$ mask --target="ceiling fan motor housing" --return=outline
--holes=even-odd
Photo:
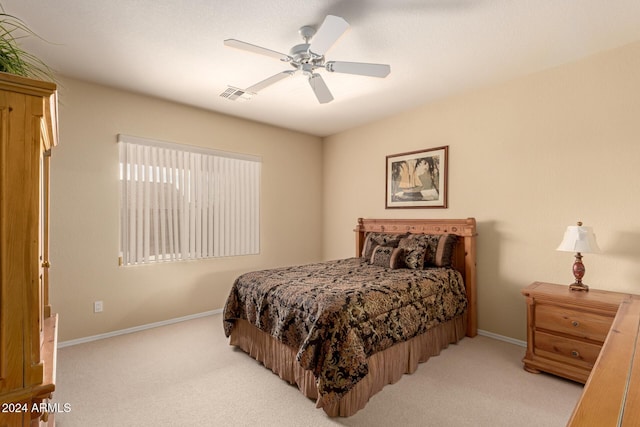
[[[290,49],[289,54],[292,58],[291,65],[295,68],[304,72],[310,72],[317,68],[324,67],[324,56],[318,56],[309,51],[310,44],[306,43],[296,45]]]
[[[225,45],[260,54],[277,59],[283,62],[289,62],[295,70],[283,71],[265,79],[247,88],[245,92],[254,94],[300,71],[307,76],[310,85],[316,97],[321,104],[330,102],[334,99],[329,89],[320,74],[316,73],[315,70],[321,68],[325,69],[329,72],[334,72],[385,78],[390,73],[390,66],[386,64],[376,64],[353,62],[335,61],[325,62],[325,54],[333,45],[349,28],[349,24],[343,18],[328,14],[318,30],[311,26],[304,26],[299,29],[299,33],[305,42],[291,47],[288,55],[283,53],[234,39],[228,39],[224,41]],[[228,96],[238,95],[235,91]]]

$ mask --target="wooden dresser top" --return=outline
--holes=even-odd
[[[568,285],[562,285],[539,282],[534,282],[521,291],[523,295],[534,298],[540,301],[548,300],[557,303],[563,303],[582,306],[586,308],[601,309],[617,312],[619,305],[625,300],[630,300],[631,295],[623,293],[592,289],[587,292],[571,291]]]

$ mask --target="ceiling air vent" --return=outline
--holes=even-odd
[[[246,91],[235,87],[229,86],[224,92],[219,95],[222,97],[232,101],[247,101],[251,99],[255,93]]]

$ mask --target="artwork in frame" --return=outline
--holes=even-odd
[[[448,145],[429,149],[386,156],[386,208],[447,208]]]

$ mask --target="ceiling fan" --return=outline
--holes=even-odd
[[[386,64],[380,64],[337,61],[326,61],[324,55],[347,30],[350,26],[343,18],[328,14],[317,31],[311,26],[300,27],[299,32],[303,39],[304,43],[293,46],[287,54],[282,53],[234,39],[224,40],[224,45],[271,57],[290,64],[295,69],[280,72],[245,89],[239,91],[254,94],[278,82],[299,72],[307,76],[310,85],[320,104],[331,102],[334,98],[321,75],[315,71],[323,69],[329,72],[343,73],[384,78],[390,73],[390,66]]]

